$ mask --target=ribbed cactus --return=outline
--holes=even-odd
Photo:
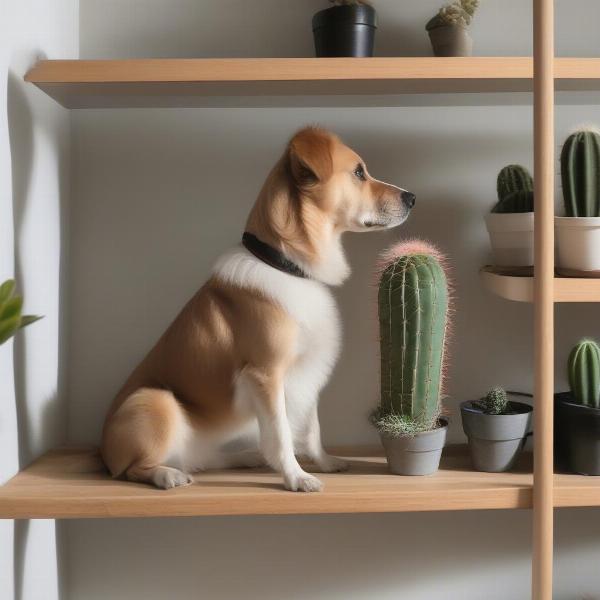
[[[436,249],[424,242],[414,241],[397,245],[383,255],[379,282],[378,301],[380,328],[381,360],[381,406],[374,419],[375,424],[384,432],[399,434],[434,429],[441,410],[441,392],[449,296],[446,276],[442,265],[443,259]]]
[[[491,211],[494,213],[516,213],[529,212],[533,211],[534,205],[534,201],[533,180],[529,172],[525,167],[518,165],[508,165],[502,169],[498,175],[497,182],[497,189],[498,201]]]
[[[566,217],[595,217],[600,216],[600,134],[590,130],[582,130],[574,133],[567,138],[561,152],[561,176]]]
[[[596,408],[600,408],[600,348],[593,340],[583,340],[574,347],[569,356],[568,363],[568,375],[571,391],[576,401],[580,404]]]

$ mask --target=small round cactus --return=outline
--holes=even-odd
[[[533,179],[529,172],[525,167],[518,165],[508,165],[502,169],[498,175],[497,182],[498,203],[492,208],[492,213],[515,213],[532,212],[534,207],[534,200]]]
[[[494,415],[502,415],[507,413],[509,409],[509,402],[507,393],[502,387],[495,387],[487,393],[487,395],[478,402],[474,403],[476,407],[483,411],[485,414]]]

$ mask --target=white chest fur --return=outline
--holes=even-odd
[[[301,424],[307,412],[318,400],[318,393],[326,382],[338,357],[341,334],[340,322],[337,307],[330,291],[324,284],[311,279],[299,278],[277,270],[265,264],[242,247],[234,249],[223,256],[216,265],[214,271],[215,275],[225,281],[239,286],[258,290],[284,308],[298,324],[300,331],[295,364],[286,377],[285,390],[288,416],[294,429],[301,428]]]

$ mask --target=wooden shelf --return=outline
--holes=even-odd
[[[280,475],[266,470],[251,470],[203,473],[198,475],[194,485],[167,491],[155,489],[149,486],[109,479],[95,450],[66,449],[49,452],[0,488],[0,518],[84,518],[275,514],[364,513],[483,509],[510,509],[531,507],[532,500],[530,468],[526,463],[520,472],[501,474],[476,473],[470,469],[465,446],[446,448],[440,472],[430,477],[402,477],[389,474],[384,459],[373,451],[355,451],[339,453],[349,457],[350,469],[347,473],[320,475],[325,484],[325,491],[313,494],[294,493],[283,490]]]
[[[67,108],[122,107],[185,107],[218,105],[224,97],[245,98],[244,104],[272,105],[281,103],[284,97],[320,97],[335,96],[338,102],[352,103],[352,97],[387,97],[411,93],[472,93],[527,92],[532,90],[533,63],[530,57],[468,57],[462,58],[391,57],[387,58],[319,58],[163,59],[90,60],[41,60],[24,77]],[[600,58],[562,58],[555,61],[556,90],[600,90]]]
[[[313,494],[294,493],[283,490],[279,474],[262,469],[201,473],[192,486],[165,491],[140,484],[112,480],[106,473],[95,449],[60,449],[47,453],[0,488],[0,518],[89,518],[288,514],[361,513],[532,508],[531,454],[524,455],[517,470],[510,473],[491,474],[472,471],[466,446],[451,446],[445,449],[440,471],[431,477],[402,477],[389,474],[384,459],[376,449],[356,449],[339,453],[350,461],[350,469],[347,473],[320,475],[325,484],[325,491]],[[559,474],[555,478],[555,507],[600,506],[600,478]]]
[[[490,267],[485,267],[479,272],[481,277],[484,287],[492,293],[504,299],[522,302],[533,302],[533,277],[505,275],[493,272]],[[555,277],[554,282],[554,302],[600,302],[600,279]]]

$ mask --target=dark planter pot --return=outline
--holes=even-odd
[[[515,414],[501,415],[490,415],[473,406],[473,402],[468,401],[461,404],[461,412],[463,429],[468,438],[473,467],[478,471],[489,472],[503,472],[511,469],[519,455],[532,428],[532,407],[527,404],[511,401],[510,406]]]
[[[312,23],[316,53],[316,57],[369,57],[373,55],[375,33],[377,28],[377,14],[373,7],[364,5],[348,6],[336,6],[320,11],[314,15]]]
[[[438,470],[442,452],[446,439],[448,424],[447,419],[439,419],[439,428],[409,436],[393,437],[381,436],[382,443],[386,454],[389,469],[392,473],[400,475],[420,476],[431,475]]]
[[[554,395],[554,461],[555,469],[559,471],[566,471],[570,470],[567,444],[566,439],[566,431],[564,426],[563,407],[563,402],[570,402],[572,399],[570,392],[562,392]]]
[[[457,25],[447,25],[449,26],[437,27],[428,31],[434,55],[440,57],[459,57],[472,55],[473,42],[468,30],[464,27]]]
[[[555,431],[555,445],[568,468],[576,473],[596,476],[600,475],[600,409],[574,403],[571,394],[559,394],[556,398],[556,410],[555,420],[557,424]]]

